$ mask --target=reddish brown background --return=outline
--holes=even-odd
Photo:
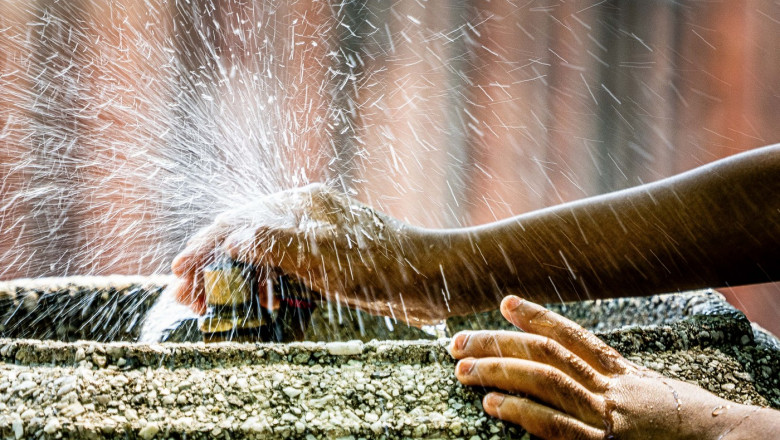
[[[107,2],[38,0],[0,3],[0,172],[3,177],[0,255],[6,255],[2,278],[70,273],[145,273],[162,270],[190,232],[205,220],[205,214],[182,228],[159,228],[167,209],[160,199],[145,195],[151,184],[111,172],[129,163],[138,168],[155,165],[136,162],[132,153],[142,147],[163,153],[172,149],[147,129],[149,122],[170,117],[163,109],[179,92],[157,81],[169,73],[159,65],[170,42],[179,71],[198,71],[213,49],[225,66],[251,66],[259,49],[278,55],[273,68],[286,97],[278,103],[302,128],[288,159],[306,170],[309,180],[327,179],[341,173],[362,199],[411,222],[435,227],[477,224],[547,206],[662,178],[741,151],[780,141],[780,79],[780,5],[771,1],[532,1],[519,5],[503,1],[399,2],[360,2],[342,7],[318,1],[283,2],[272,9],[263,1],[169,2],[164,0]],[[777,284],[723,290],[735,304],[752,318],[780,335],[780,297]],[[54,199],[14,198],[21,191],[46,185],[60,188]],[[50,157],[73,159],[39,170],[18,164],[45,164]],[[293,51],[292,34],[309,49]],[[35,97],[46,97],[47,107],[36,107]],[[52,224],[60,225],[56,236],[47,236]],[[83,36],[74,45],[73,28]],[[144,234],[120,234],[129,228]],[[45,87],[35,78],[48,77]]]

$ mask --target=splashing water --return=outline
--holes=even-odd
[[[138,338],[138,342],[147,343],[154,343],[162,340],[165,333],[173,330],[183,320],[189,318],[194,318],[197,316],[187,307],[177,302],[171,293],[170,289],[166,288],[149,311],[146,316]]]
[[[267,194],[321,180],[347,191],[365,175],[387,166],[378,150],[390,148],[394,168],[410,172],[405,160],[389,143],[369,154],[355,130],[356,108],[385,108],[384,87],[365,88],[381,70],[359,69],[366,61],[348,49],[357,22],[354,7],[300,4],[280,5],[260,1],[245,7],[234,4],[152,3],[149,8],[133,2],[101,4],[43,2],[33,8],[23,4],[4,5],[5,18],[0,26],[7,50],[0,79],[1,108],[9,115],[2,127],[3,160],[2,255],[5,262],[0,277],[121,273],[168,273],[170,261],[188,237],[220,213]],[[372,30],[379,40],[372,51],[386,51],[396,37]],[[447,168],[439,165],[430,167],[443,176]],[[383,134],[393,141],[392,129]]]
[[[733,127],[714,122],[693,133],[685,117],[677,127],[665,115],[708,105],[720,86],[719,72],[686,64],[694,43],[716,48],[718,32],[699,34],[683,48],[653,23],[665,23],[671,10],[680,29],[703,29],[694,10],[662,4],[632,5],[634,14],[619,14],[597,0],[589,5],[472,5],[467,2],[399,2],[391,4],[249,1],[180,1],[44,2],[7,2],[0,6],[0,233],[0,279],[79,274],[168,274],[171,260],[192,234],[222,212],[250,204],[260,196],[320,181],[412,223],[435,227],[481,223],[532,209],[638,183],[677,171],[678,154],[688,161],[712,133],[726,150],[768,139],[759,119]],[[647,26],[634,24],[632,16],[650,17]],[[749,46],[759,52],[767,48],[758,39]],[[724,48],[718,55],[733,56]]]
[[[276,10],[258,11],[251,23],[228,14],[225,30],[204,11],[165,11],[102,5],[45,4],[33,11],[17,6],[8,7],[18,20],[2,30],[13,55],[5,60],[0,88],[11,113],[2,130],[5,163],[3,229],[16,232],[16,241],[4,257],[6,272],[43,274],[167,271],[170,258],[192,232],[222,211],[245,204],[257,196],[322,179],[324,154],[314,143],[314,133],[326,133],[325,125],[335,117],[332,110],[312,102],[301,115],[285,104],[309,96],[327,95],[327,82],[293,94],[285,82],[291,72],[303,72],[304,48],[294,46],[278,49],[266,42],[279,29],[273,22]],[[238,46],[223,47],[232,36]]]

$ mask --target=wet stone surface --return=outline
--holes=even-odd
[[[465,438],[520,438],[522,433],[482,414],[480,404],[481,390],[464,388],[456,382],[453,373],[454,362],[446,352],[447,340],[408,342],[259,344],[191,344],[67,343],[26,340],[2,340],[0,344],[0,435],[14,439],[14,429],[20,425],[24,436],[34,433],[43,437],[108,438],[118,435],[134,438],[334,438],[349,436],[356,438]],[[777,353],[764,353],[754,347],[724,349],[694,346],[685,350],[627,353],[631,360],[676,378],[692,381],[715,393],[738,402],[780,406],[780,397],[753,379],[756,371],[767,370],[766,380],[776,380],[779,365]]]
[[[0,438],[302,438],[523,438],[523,433],[483,414],[479,403],[484,390],[463,388],[453,377],[454,361],[445,350],[449,340],[360,342],[354,341],[278,344],[237,344],[167,343],[146,345],[126,342],[105,343],[89,341],[70,342],[12,339],[0,339]],[[597,334],[634,361],[674,378],[691,381],[719,395],[738,402],[780,407],[780,353],[775,340],[717,303],[723,298],[711,291],[652,298],[646,307],[657,308],[669,301],[678,318],[647,324],[636,313],[632,318],[645,325],[604,328]],[[621,304],[609,303],[570,306],[566,313],[578,320],[586,318],[588,307],[595,313],[625,313],[630,309],[641,312],[643,299],[623,299]]]
[[[0,282],[0,337],[13,338],[23,337],[67,341],[86,339],[99,341],[136,340],[140,334],[143,318],[169,281],[169,277],[136,277],[114,276],[103,277],[41,278]]]
[[[46,339],[65,341],[87,340],[104,341],[137,341],[143,321],[152,306],[172,278],[167,276],[144,277],[132,276],[109,276],[103,277],[42,278],[0,282],[0,337]],[[344,341],[356,339],[366,342],[373,339],[414,340],[436,338],[425,331],[399,322],[327,302],[321,302],[313,313],[311,323],[306,329],[305,340],[320,341]],[[195,319],[186,319],[165,333],[165,340],[171,342],[196,342],[202,339]]]

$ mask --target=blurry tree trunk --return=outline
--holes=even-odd
[[[99,2],[90,2],[84,5],[85,16],[77,31],[84,34],[85,45],[92,41],[101,41],[99,45],[91,44],[83,63],[80,81],[85,85],[80,94],[86,104],[78,111],[84,128],[79,141],[85,149],[85,162],[79,165],[82,178],[75,193],[82,202],[81,224],[82,248],[78,251],[82,258],[80,272],[97,273],[143,274],[168,269],[170,238],[165,236],[161,223],[164,216],[164,207],[159,205],[158,189],[149,177],[156,174],[155,158],[160,157],[158,138],[162,124],[159,112],[170,98],[163,76],[158,73],[163,67],[165,37],[170,33],[168,3],[156,0],[140,3],[135,0],[116,0],[109,5]]]
[[[745,0],[735,0],[727,2],[700,3],[687,2],[679,8],[677,25],[678,43],[676,63],[677,77],[674,85],[678,94],[675,133],[675,145],[679,152],[671,172],[680,172],[710,161],[740,152],[760,145],[754,137],[760,136],[755,122],[750,120],[751,113],[747,102],[748,90],[753,81],[748,74],[752,49],[748,36],[751,32],[747,27],[748,11],[761,2]]]
[[[469,6],[473,14],[468,21],[475,24],[468,31],[471,38],[469,76],[470,86],[467,92],[468,115],[466,136],[471,166],[469,180],[470,222],[478,224],[498,220],[519,212],[542,207],[546,182],[545,159],[548,133],[546,101],[549,93],[547,78],[552,70],[547,37],[552,28],[546,13],[532,12],[508,2],[486,2],[475,1]]]
[[[464,17],[461,3],[402,1],[392,5],[375,4],[368,7],[367,18],[375,26],[371,30],[364,24],[361,28],[369,31],[357,62],[364,63],[369,76],[362,79],[362,83],[371,86],[353,92],[360,123],[359,151],[356,155],[354,176],[358,179],[362,198],[380,209],[413,223],[429,226],[442,226],[446,222],[450,225],[460,223],[456,194],[463,190],[463,180],[453,168],[463,169],[463,164],[456,161],[462,157],[464,140],[455,118],[460,118],[460,112],[465,98],[457,77],[461,72],[451,70],[460,66],[464,47],[460,44],[451,44],[443,35],[451,35],[450,39],[458,39],[462,30],[456,27]]]
[[[676,4],[669,2],[649,2],[612,0],[597,16],[599,43],[590,49],[598,53],[597,74],[591,86],[598,104],[598,148],[596,156],[597,175],[590,178],[597,186],[595,193],[604,193],[660,179],[672,174],[673,157],[675,153],[673,123],[677,108],[672,83],[674,79],[675,35],[679,18]]]
[[[30,205],[22,194],[29,186],[30,171],[20,165],[30,153],[29,143],[25,141],[28,135],[31,115],[26,110],[22,102],[29,98],[30,81],[23,71],[29,67],[30,54],[25,45],[25,24],[30,20],[32,12],[13,3],[0,3],[0,29],[4,29],[4,43],[0,45],[0,176],[2,180],[0,187],[0,258],[2,262],[0,269],[0,280],[23,276],[30,265],[31,246],[25,235],[27,230],[31,227],[29,215]]]
[[[86,241],[82,234],[87,205],[84,200],[72,196],[79,193],[84,174],[75,166],[89,157],[83,141],[88,129],[83,118],[79,118],[79,110],[88,105],[82,93],[88,85],[79,76],[89,62],[86,53],[91,45],[82,34],[71,30],[81,26],[87,18],[85,10],[87,3],[80,0],[72,2],[60,2],[52,0],[40,0],[37,4],[29,5],[35,20],[42,20],[45,24],[29,34],[32,53],[28,76],[33,80],[23,100],[31,113],[29,132],[29,177],[25,187],[31,192],[28,201],[30,209],[25,236],[32,250],[28,268],[30,275],[54,275],[70,272],[72,267],[80,267],[89,256],[82,254]]]

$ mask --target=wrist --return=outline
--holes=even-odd
[[[405,241],[402,252],[404,260],[402,264],[407,267],[406,272],[408,292],[413,294],[413,298],[407,298],[407,307],[409,301],[420,301],[422,306],[435,313],[438,319],[443,319],[453,315],[453,301],[458,302],[459,298],[456,292],[460,291],[460,283],[463,276],[461,268],[462,264],[453,245],[453,237],[449,230],[432,229],[410,226],[406,226],[403,234]]]
[[[426,289],[430,292],[429,297],[441,300],[440,305],[447,317],[461,316],[496,308],[500,305],[494,290],[496,279],[491,268],[490,253],[484,253],[480,243],[475,242],[476,236],[468,227],[463,229],[425,229],[418,231],[424,238],[420,241],[428,244],[420,254],[423,260],[419,263],[425,276]]]
[[[442,274],[448,274],[456,259],[453,254],[451,238],[447,230],[440,230],[412,227],[408,233],[412,244],[405,254],[408,263],[412,265],[414,271],[418,274],[417,281],[423,287],[429,288],[442,279]],[[450,275],[445,275],[445,279],[449,282]]]

